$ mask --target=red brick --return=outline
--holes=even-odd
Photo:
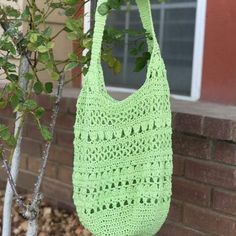
[[[229,143],[225,142],[218,142],[215,147],[215,154],[214,156],[215,160],[228,164],[231,164],[236,165],[236,144]]]
[[[172,199],[172,200],[168,216],[168,219],[176,222],[181,222],[183,217],[183,207],[182,203],[176,200]]]
[[[28,161],[28,170],[37,174],[38,174],[39,169],[41,165],[41,159],[29,158]],[[57,166],[56,164],[49,161],[48,160],[45,172],[45,176],[52,178],[56,178],[57,174]]]
[[[7,173],[5,169],[1,164],[0,167],[0,180],[4,182],[7,180]]]
[[[236,219],[231,217],[227,217],[223,215],[214,212],[207,209],[191,206],[185,206],[184,209],[184,223],[188,226],[197,230],[199,230],[209,234],[219,235],[226,236],[235,236],[236,234]]]
[[[187,178],[193,179],[205,183],[223,187],[231,189],[236,190],[236,169],[232,167],[214,163],[209,162],[205,161],[195,160],[186,160],[185,167],[185,174]]]
[[[174,153],[186,156],[190,156],[199,158],[210,159],[211,149],[210,141],[204,138],[191,136],[183,134],[178,133],[174,133],[173,138],[173,145]]]
[[[203,135],[216,139],[225,140],[230,140],[232,139],[231,130],[232,122],[229,120],[227,120],[215,118],[206,117],[204,120],[203,127]]]
[[[39,105],[43,107],[43,108],[47,110],[51,110],[53,105],[53,101],[54,103],[55,98],[49,95],[39,95],[41,96],[37,96],[37,98],[36,98]]]
[[[183,113],[178,113],[175,115],[174,124],[174,128],[175,130],[187,133],[198,134],[202,134],[202,125],[203,117],[201,116],[189,114]]]
[[[64,183],[72,185],[72,169],[71,167],[59,166],[58,169],[58,180],[60,180]]]
[[[236,142],[236,121],[232,121],[231,129],[232,141]]]
[[[76,211],[75,206],[73,202],[63,202],[59,200],[57,204],[57,208],[68,212],[69,213],[74,214]]]
[[[68,149],[54,145],[52,145],[50,150],[49,159],[52,161],[56,162],[56,163],[68,166],[72,166],[73,162],[73,154],[72,149]]]
[[[67,113],[63,113],[59,112],[59,114],[57,118],[56,125],[56,127],[66,129],[72,130],[73,129],[74,121],[75,123],[75,118],[74,116]]]
[[[208,186],[202,184],[194,183],[194,182],[179,178],[174,178],[173,181],[173,197],[178,200],[195,204],[195,205],[206,206],[210,206],[211,196],[211,188]]]
[[[42,117],[41,120],[41,121],[43,124],[48,126],[51,122],[52,118],[51,120],[52,113],[51,109],[50,111],[45,111],[45,112]]]
[[[2,180],[1,179],[0,177],[0,189],[5,189],[6,185],[6,182]]]
[[[59,200],[62,202],[66,202],[69,204],[73,202],[72,199],[72,188],[68,185],[61,183],[61,181],[52,180],[52,179],[45,178],[42,184],[42,192],[45,193],[45,196],[58,200]]]
[[[1,110],[0,111],[0,116],[3,117],[11,117],[11,118],[15,117],[15,113],[13,113],[11,106],[7,106],[5,109]]]
[[[1,123],[7,126],[10,132],[13,133],[14,132],[15,120],[16,119],[4,117],[0,117],[0,123]]]
[[[26,123],[26,126],[24,128],[24,136],[38,141],[43,142],[43,138],[38,128],[35,124],[30,123]]]
[[[156,234],[156,236],[207,236],[207,235],[203,233],[193,229],[187,227],[183,225],[170,222],[166,222],[168,223],[165,223],[159,233]]]
[[[183,176],[184,174],[184,158],[179,155],[174,155],[173,162],[173,171],[174,175],[179,176]]]
[[[40,143],[35,141],[31,139],[25,138],[23,138],[22,147],[22,152],[25,153],[29,154],[30,157],[36,157],[41,156],[42,152],[42,148]]]
[[[71,98],[70,100],[69,109],[69,113],[70,113],[74,115],[76,114],[76,104],[77,100],[75,98]]]
[[[214,190],[213,195],[213,208],[219,211],[234,215],[236,216],[236,194],[235,192],[231,192],[222,190]]]
[[[20,169],[27,170],[28,166],[28,155],[24,154],[21,155],[20,165]]]
[[[70,148],[73,148],[73,142],[74,136],[72,132],[64,131],[65,132],[61,131],[56,131],[56,141],[58,145],[63,146]]]
[[[70,101],[70,99],[65,97],[62,97],[60,103],[59,112],[67,113],[68,112],[68,108]]]
[[[17,182],[17,186],[21,187],[22,188],[27,190],[28,191],[32,191],[34,187],[34,183],[35,184],[37,179],[37,175],[36,174],[25,170],[21,170],[19,173],[18,179]]]

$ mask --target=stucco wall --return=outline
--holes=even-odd
[[[70,41],[66,38],[66,34],[64,32],[59,35],[55,41],[55,56],[56,60],[63,60],[67,57],[68,53],[72,51],[73,50],[73,46],[71,41]],[[49,26],[51,26],[54,34],[60,30],[62,28],[63,28],[66,17],[62,15],[59,11],[56,11],[49,17],[47,22]],[[16,7],[19,9],[23,9],[23,7],[26,1],[24,0],[18,0],[18,4],[14,3],[11,3],[11,5]],[[50,80],[50,76],[46,71],[40,73],[40,77],[42,81],[46,81]],[[37,0],[36,3],[37,3],[39,7],[43,8],[44,1],[40,0]],[[8,4],[10,3],[5,0],[1,0],[1,4]],[[71,76],[71,72],[67,73],[67,78],[68,80]],[[23,26],[23,31],[27,30],[26,29],[26,25]],[[15,63],[19,63],[19,60],[14,60]],[[71,87],[71,83],[66,85]],[[1,33],[1,28],[0,30],[0,35]]]
[[[207,3],[206,30],[203,73],[202,90],[201,99],[210,101],[231,104],[236,104],[236,56],[236,29],[235,25],[236,13],[236,0],[208,0]]]

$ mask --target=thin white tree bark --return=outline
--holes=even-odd
[[[33,220],[28,221],[27,236],[37,236],[38,234],[38,217]]]
[[[14,181],[16,183],[19,171],[20,162],[21,146],[22,138],[23,124],[23,119],[24,119],[21,112],[17,112],[16,116],[16,120],[14,130],[14,135],[17,136],[17,142],[13,154],[11,166],[11,174]],[[3,213],[3,219],[2,236],[11,236],[11,213],[13,197],[13,191],[10,184],[9,180],[8,180],[6,188],[5,195]],[[26,56],[22,56],[19,69],[19,85],[25,92],[27,88],[27,82],[24,78],[24,74],[29,71],[29,64]]]

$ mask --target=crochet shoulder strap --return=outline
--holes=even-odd
[[[89,70],[89,71],[93,72],[92,71],[96,72],[101,69],[101,50],[102,42],[107,15],[104,15],[104,16],[99,13],[98,8],[101,4],[107,2],[107,0],[98,0],[96,9],[95,18],[95,22],[93,38],[93,42],[91,56],[91,64]],[[150,2],[149,0],[136,0],[137,5],[139,9],[140,15],[144,29],[145,29],[147,34],[149,34],[150,37],[147,38],[148,49],[151,54],[154,48],[159,52],[160,50],[157,41],[153,25]],[[94,85],[97,86],[103,85],[104,82],[102,77],[96,78],[98,77],[94,77],[95,81],[94,80]]]

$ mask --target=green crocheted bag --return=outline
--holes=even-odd
[[[82,224],[96,236],[150,236],[155,234],[163,224],[168,214],[171,196],[172,156],[171,133],[172,135],[168,83],[166,77],[166,72],[154,31],[149,0],[136,0],[144,27],[151,36],[148,40],[148,46],[151,56],[148,66],[146,80],[140,89],[122,101],[114,100],[106,91],[101,64],[101,46],[106,17],[101,15],[96,11],[91,64],[82,89],[76,105],[77,109],[76,119],[74,126],[74,158],[73,181],[73,197],[77,212]],[[98,6],[107,0],[98,0]]]

